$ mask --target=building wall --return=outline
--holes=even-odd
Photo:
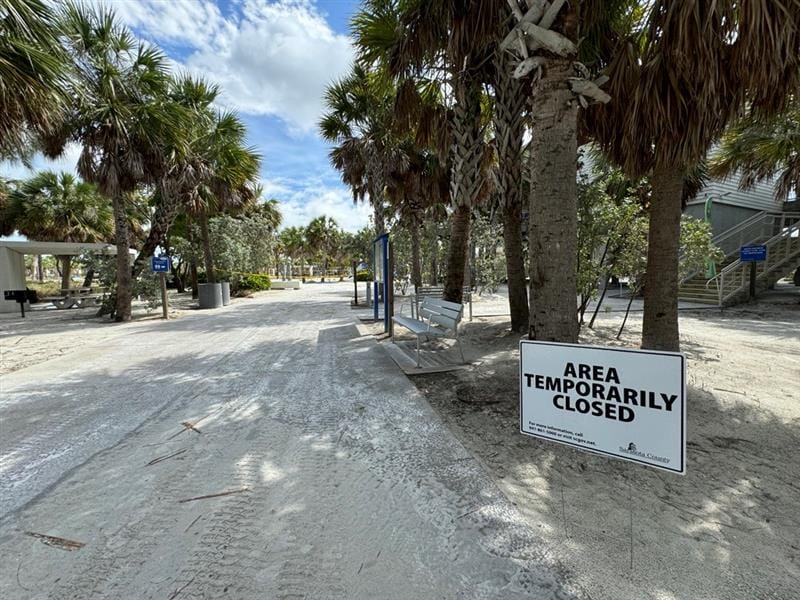
[[[783,204],[775,199],[775,182],[771,181],[758,183],[748,190],[739,190],[739,184],[740,178],[736,175],[723,180],[712,180],[706,186],[696,197],[696,201],[704,202],[707,197],[711,196],[715,202],[724,203],[759,211],[780,211]]]
[[[743,221],[756,214],[761,211],[756,209],[714,202],[712,206],[711,216],[712,230],[714,236],[720,235]],[[704,202],[698,203],[690,203],[685,210],[685,214],[700,219],[704,219]]]
[[[7,290],[16,290],[25,289],[26,285],[25,276],[25,272],[24,255],[4,247],[0,247],[0,313],[5,312],[19,312],[20,308],[18,303],[4,300],[3,296],[3,292]]]

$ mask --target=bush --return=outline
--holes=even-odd
[[[237,282],[234,283],[237,290],[260,291],[269,290],[271,287],[271,280],[268,274],[249,274],[240,276]]]
[[[366,281],[373,281],[373,276],[371,270],[361,270],[357,272],[356,277],[357,281],[361,282]]]

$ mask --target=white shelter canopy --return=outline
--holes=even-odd
[[[3,300],[3,292],[7,290],[21,290],[26,288],[24,254],[36,255],[74,256],[89,252],[116,255],[116,248],[113,244],[99,243],[43,242],[30,240],[20,241],[12,241],[0,240],[0,312],[14,312],[19,309],[16,303]],[[135,250],[131,250],[131,254],[135,254]]]

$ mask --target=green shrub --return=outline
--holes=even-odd
[[[271,286],[271,280],[269,274],[249,274],[247,275],[241,275],[236,283],[237,290],[258,291],[270,290]]]
[[[356,277],[357,281],[361,282],[366,281],[373,281],[373,276],[371,270],[361,270],[357,272]]]

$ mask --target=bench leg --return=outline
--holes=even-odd
[[[416,344],[417,360],[416,367],[420,369],[420,337],[418,334],[416,337]]]
[[[461,343],[458,337],[456,337],[456,342],[461,356],[462,362],[462,364],[466,364],[466,361],[463,352],[462,348]]]

